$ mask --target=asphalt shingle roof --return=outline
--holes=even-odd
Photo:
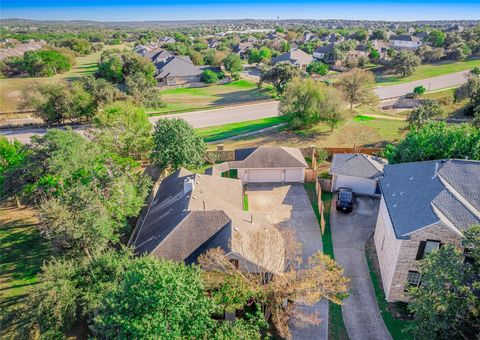
[[[235,154],[236,161],[229,162],[230,168],[265,168],[306,167],[308,166],[299,148],[275,146],[260,146],[262,147],[237,150]],[[237,154],[239,158],[237,160]]]
[[[396,234],[398,238],[405,238],[411,233],[426,226],[439,222],[440,218],[435,212],[433,207],[437,208],[457,229],[462,230],[471,222],[480,223],[479,216],[465,205],[462,200],[469,202],[475,207],[479,204],[478,198],[480,194],[480,161],[450,160],[444,161],[438,160],[387,165],[384,169],[384,177],[379,181],[384,199]],[[450,191],[449,187],[453,187],[458,193]]]
[[[297,50],[290,50],[290,51],[273,58],[271,59],[272,63],[287,62],[289,62],[293,64],[296,63],[303,65],[305,65],[310,64],[313,60],[313,56],[299,49],[295,49]]]
[[[387,162],[384,159],[363,154],[334,154],[329,174],[351,176],[372,179],[380,177],[383,172],[383,168]]]

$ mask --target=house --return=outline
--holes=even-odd
[[[308,65],[313,61],[313,56],[299,49],[291,50],[285,53],[271,59],[272,64],[274,65],[281,62],[287,62],[295,66],[297,66],[304,71]]]
[[[233,52],[238,54],[241,58],[248,58],[248,51],[254,47],[253,43],[249,42],[240,42],[240,43],[234,46],[233,48]]]
[[[218,47],[219,45],[219,41],[217,39],[211,38],[207,40],[208,48],[212,48],[214,49]]]
[[[426,32],[417,32],[419,33],[414,34],[415,37],[419,39],[419,40],[423,42],[428,36],[428,33]]]
[[[176,42],[176,40],[174,38],[170,37],[166,36],[168,37],[162,37],[158,39],[159,43],[162,45],[171,44]]]
[[[334,154],[329,172],[332,176],[332,191],[334,192],[343,187],[352,189],[356,194],[369,195],[373,196],[380,194],[378,185],[378,181],[383,175],[383,169],[386,164],[386,160],[382,158],[359,153],[350,154]]]
[[[200,66],[194,65],[188,56],[171,56],[155,64],[156,69],[155,76],[160,85],[181,85],[197,83],[201,81],[201,75],[205,69],[210,68],[207,66]]]
[[[19,44],[11,48],[4,48],[0,49],[0,60],[11,57],[21,57],[28,51],[32,51],[40,49],[47,45],[47,44],[44,40],[36,41],[30,40],[29,42],[25,43]]]
[[[418,47],[422,45],[422,41],[418,38],[414,36],[404,34],[406,35],[399,35],[391,37],[389,42],[391,47],[398,50],[405,49],[409,49],[413,50],[418,48]]]
[[[314,58],[320,60],[325,60],[330,54],[332,52],[335,45],[334,43],[332,43],[322,46],[319,47],[314,50],[313,55]]]
[[[184,169],[180,169],[163,179],[142,223],[134,233],[131,243],[137,255],[148,255],[189,264],[196,263],[199,256],[212,248],[222,248],[227,257],[241,269],[250,272],[259,272],[278,273],[284,270],[284,245],[282,236],[278,230],[262,216],[243,211],[243,186],[241,180],[214,176],[194,174]]]
[[[272,146],[262,146],[253,148],[239,149],[235,150],[234,160],[216,165],[206,170],[207,174],[219,176],[228,171],[232,170],[236,170],[238,178],[244,183],[278,183],[291,182],[304,183],[305,170],[308,166],[299,148]]]
[[[418,262],[435,249],[446,243],[461,245],[462,232],[471,225],[480,223],[480,161],[475,161],[449,159],[387,165],[384,169],[384,177],[379,181],[382,194],[374,238],[381,274],[383,287],[387,301],[409,301],[408,288],[421,285],[421,277],[418,271]]]
[[[161,48],[157,48],[146,52],[142,56],[150,60],[155,64],[157,64],[163,62],[169,58],[173,56],[170,52]]]

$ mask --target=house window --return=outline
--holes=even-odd
[[[441,242],[440,241],[432,240],[429,240],[425,241],[421,241],[417,252],[416,260],[420,260],[424,258],[433,251],[437,249],[441,246]]]
[[[407,280],[407,284],[405,287],[405,291],[408,291],[408,288],[413,287],[417,287],[420,285],[421,279],[421,275],[419,272],[415,271],[409,271],[408,274]]]

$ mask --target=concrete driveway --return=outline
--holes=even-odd
[[[342,306],[342,312],[348,335],[353,340],[359,339],[380,340],[392,339],[382,319],[376,300],[367,265],[364,248],[366,241],[374,231],[380,201],[366,197],[356,197],[354,211],[350,214],[338,213],[332,203],[331,216],[331,225],[335,259],[344,269],[344,274],[351,279],[349,297]]]
[[[302,245],[302,258],[306,259],[319,250],[322,250],[322,243],[320,229],[309,200],[304,188],[302,184],[248,184],[247,189],[250,210],[263,214],[269,221],[280,228],[289,228],[293,229]],[[291,324],[291,331],[294,339],[328,339],[328,301],[321,301],[313,306],[298,304],[298,308],[302,311],[308,313],[318,313],[322,323],[318,325],[300,328]]]

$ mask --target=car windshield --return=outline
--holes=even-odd
[[[351,201],[352,193],[347,191],[342,191],[339,193],[339,197],[341,201]]]

